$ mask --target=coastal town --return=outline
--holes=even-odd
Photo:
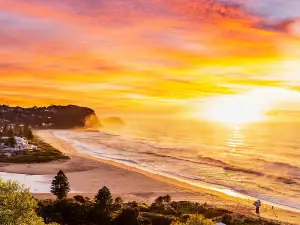
[[[22,151],[38,149],[36,145],[32,144],[33,137],[33,133],[30,126],[21,124],[22,125],[10,124],[9,125],[5,125],[1,127],[0,128],[0,151],[5,153],[9,156],[11,152],[15,152]]]
[[[30,125],[21,123],[20,124],[10,123],[6,120],[0,119],[0,163],[41,163],[53,161],[58,160],[65,160],[69,159],[67,156],[42,140],[35,136],[33,131]]]

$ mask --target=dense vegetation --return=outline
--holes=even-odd
[[[172,200],[170,196],[162,196],[157,198],[152,205],[140,204],[136,202],[130,202],[124,203],[120,196],[114,199],[107,187],[101,188],[93,200],[79,195],[67,199],[67,194],[70,190],[68,179],[62,171],[59,171],[52,184],[51,190],[53,194],[57,196],[57,200],[36,200],[30,195],[29,191],[15,182],[9,181],[5,182],[0,180],[0,225],[42,225],[46,224],[83,225],[213,225],[217,222],[221,221],[228,225],[278,225],[283,223],[278,223],[240,215],[225,210],[212,207],[206,204],[201,204],[193,202],[182,201],[178,202]]]
[[[46,223],[54,222],[59,224],[82,225],[212,225],[216,222],[223,222],[228,225],[256,225],[260,224],[271,225],[281,224],[269,221],[261,221],[257,218],[252,218],[236,214],[229,211],[212,207],[206,204],[201,204],[193,202],[181,201],[180,202],[172,201],[170,195],[158,197],[152,205],[142,204],[135,202],[130,202],[124,203],[121,197],[113,198],[108,188],[104,187],[99,190],[94,199],[90,199],[79,195],[69,198],[66,197],[70,189],[67,178],[60,170],[56,177],[55,175],[51,191],[57,196],[57,200],[42,200],[38,201],[38,215],[44,219]]]
[[[9,181],[5,182],[0,180],[0,224],[3,225],[41,225],[45,224],[42,218],[37,215],[37,211],[38,205],[36,200],[30,195],[29,191],[22,186],[15,182]]]
[[[95,113],[92,109],[84,107],[74,106],[76,105],[61,106],[37,107],[30,108],[14,107],[10,107],[6,105],[0,105],[0,127],[9,124],[27,124],[35,129],[39,128],[66,129],[78,127],[82,128],[87,126],[90,128],[97,128],[101,125]]]

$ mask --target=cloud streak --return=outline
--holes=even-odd
[[[20,0],[8,0],[0,4],[0,55],[2,60],[0,65],[1,87],[0,98],[13,104],[25,104],[21,98],[32,95],[31,104],[65,103],[80,104],[112,110],[139,110],[152,112],[156,102],[169,102],[170,108],[174,109],[174,104],[178,103],[178,107],[182,106],[182,100],[190,101],[212,95],[233,94],[257,86],[281,86],[285,88],[294,88],[289,84],[296,80],[294,76],[285,76],[286,63],[300,56],[300,52],[290,51],[299,47],[300,28],[297,11],[293,10],[297,3],[291,0],[281,13],[276,6],[267,1],[262,5],[255,1],[218,0],[138,0],[82,1],[78,0],[54,1],[29,0],[25,2]],[[26,86],[18,85],[23,82],[35,84]],[[82,96],[80,100],[74,99],[74,95]],[[265,10],[266,6],[273,10],[269,13]],[[233,80],[228,74],[237,74]],[[277,71],[282,71],[280,77]],[[289,71],[298,67],[294,66]]]

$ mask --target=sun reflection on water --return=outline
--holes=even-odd
[[[229,154],[233,156],[240,157],[242,156],[241,149],[240,149],[244,144],[244,134],[243,134],[241,125],[234,125],[232,128],[231,132],[230,132],[228,137],[226,141],[229,149],[228,155]]]

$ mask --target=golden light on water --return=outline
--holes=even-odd
[[[281,103],[281,97],[277,96],[283,96],[284,100],[289,99],[292,101],[300,98],[297,92],[290,90],[283,89],[277,88],[258,88],[260,89],[255,89],[245,94],[230,95],[211,98],[206,102],[205,102],[203,106],[196,110],[195,116],[211,121],[226,123],[240,124],[256,122],[263,121],[267,119],[266,113],[274,108]]]

